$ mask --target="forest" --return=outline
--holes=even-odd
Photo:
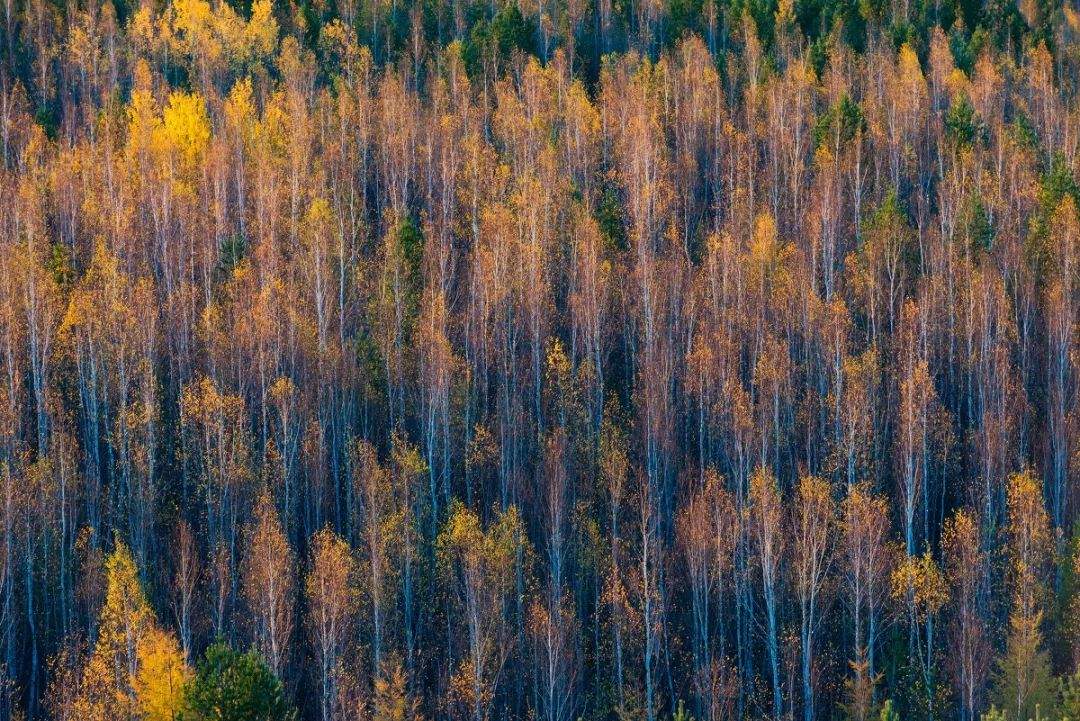
[[[0,720],[36,721],[1080,721],[1080,8],[1074,0],[4,0],[0,28]]]

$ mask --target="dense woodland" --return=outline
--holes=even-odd
[[[1070,0],[642,0],[5,0],[0,40],[0,718],[66,721],[431,721],[1080,720],[1080,9]]]

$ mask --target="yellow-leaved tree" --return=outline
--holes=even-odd
[[[130,679],[136,702],[136,708],[142,721],[174,721],[179,717],[183,702],[185,686],[192,676],[192,671],[175,636],[154,626],[139,641],[137,649],[137,669]]]
[[[191,674],[175,637],[159,627],[140,582],[136,565],[126,544],[118,540],[115,548],[106,561],[106,594],[99,618],[98,634],[91,654],[83,668],[78,690],[72,702],[73,717],[89,721],[115,721],[138,718],[150,721],[174,721],[179,713],[183,684]]]
[[[523,524],[516,506],[510,506],[485,527],[476,513],[455,499],[451,504],[449,516],[436,541],[438,563],[448,590],[456,598],[463,626],[458,637],[467,640],[459,667],[451,679],[450,699],[463,718],[468,717],[475,721],[487,721],[501,672],[514,639],[503,612],[514,588],[515,564],[529,552]]]
[[[1053,547],[1053,538],[1043,494],[1043,482],[1030,468],[1009,477],[1007,489],[1008,522],[1005,528],[1010,562],[1008,579],[1012,596],[1005,650],[997,662],[993,698],[1007,719],[1022,721],[1039,717],[1054,718],[1055,692],[1048,653],[1044,646],[1042,629],[1048,567]]]
[[[205,99],[197,92],[187,93],[178,91],[171,94],[163,113],[162,121],[163,141],[169,146],[174,148],[180,159],[185,173],[192,173],[207,148],[211,134]]]

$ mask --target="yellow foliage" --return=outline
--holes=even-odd
[[[114,666],[103,656],[95,653],[87,661],[83,669],[78,691],[72,703],[72,710],[75,717],[83,721],[112,721],[116,719],[130,718],[133,714],[133,705],[129,696],[117,687]]]
[[[549,343],[546,356],[547,376],[554,381],[561,381],[567,378],[571,371],[571,364],[561,341],[556,337]]]
[[[145,596],[131,552],[124,543],[118,541],[116,548],[106,561],[106,576],[107,582],[105,604],[101,611],[99,635],[94,653],[123,657],[127,666],[132,669],[136,664],[134,653],[137,642],[154,623],[154,615]]]
[[[764,212],[756,217],[754,231],[750,248],[752,257],[764,264],[768,263],[775,255],[777,251],[777,223],[771,214]]]
[[[115,330],[123,330],[129,321],[130,309],[126,307],[117,291],[123,289],[128,278],[119,269],[119,260],[102,239],[97,238],[89,269],[71,295],[68,307],[59,329],[60,334],[68,333],[80,326],[99,326],[112,324]]]
[[[279,91],[273,94],[267,102],[261,119],[257,124],[254,130],[254,139],[259,152],[269,160],[273,158],[285,158],[289,145],[290,132],[289,127],[290,123],[288,113],[284,107],[287,101],[284,93]]]
[[[141,586],[134,561],[126,545],[117,540],[116,548],[106,561],[106,596],[100,615],[98,638],[93,651],[83,670],[81,683],[74,703],[75,710],[80,718],[92,721],[129,718],[134,714],[135,698],[128,680],[137,673],[139,664],[137,650],[142,641],[154,628],[155,618]]]
[[[254,0],[251,11],[251,18],[244,30],[244,37],[246,44],[246,48],[252,57],[258,58],[267,57],[273,54],[277,45],[279,30],[277,23],[273,15],[273,7],[270,0]]]
[[[330,205],[325,198],[319,197],[313,200],[307,211],[305,221],[308,226],[312,228],[324,228],[329,225],[333,217]]]
[[[416,446],[408,443],[406,438],[395,432],[391,439],[391,463],[395,474],[400,478],[414,478],[428,471],[427,465]]]
[[[234,85],[225,102],[224,113],[227,123],[236,132],[240,132],[247,141],[253,130],[257,112],[254,105],[252,84],[250,77],[245,77]]]
[[[828,167],[834,163],[835,157],[831,150],[829,148],[827,143],[823,143],[818,146],[814,153],[814,164],[816,168],[823,169]]]
[[[150,69],[144,60],[139,60],[136,66],[134,74],[134,85],[131,96],[131,100],[127,108],[129,124],[128,129],[128,147],[134,151],[148,149],[155,133],[160,125],[160,120],[157,104],[151,91]]]
[[[144,721],[174,721],[181,711],[183,702],[183,689],[193,672],[186,662],[178,643],[173,635],[152,627],[141,640],[137,648],[138,670],[132,675],[131,683],[136,699],[136,705]]]
[[[450,515],[438,540],[440,561],[444,564],[456,562],[461,566],[463,574],[475,581],[481,579],[493,592],[508,588],[512,578],[510,572],[517,554],[524,544],[524,527],[516,506],[510,506],[485,532],[476,513],[456,500],[451,506]]]
[[[921,99],[926,92],[926,83],[917,54],[909,43],[905,43],[900,49],[898,59],[898,68],[901,80],[911,94],[908,98],[913,103]]]
[[[405,677],[399,664],[387,673],[383,674],[375,681],[374,698],[373,721],[404,721],[415,717],[415,711],[409,701],[406,690]]]
[[[174,0],[163,18],[162,36],[166,36],[175,51],[188,57],[189,61],[201,70],[224,69],[226,62],[241,66],[271,56],[277,45],[279,29],[272,12],[272,3],[268,0],[258,0],[252,4],[251,20],[247,22],[227,3],[219,3],[215,9],[205,0]]]
[[[157,41],[157,31],[154,20],[154,16],[149,6],[143,5],[136,10],[129,21],[128,37],[134,46],[144,53],[150,54]]]
[[[203,154],[208,144],[211,134],[205,101],[199,93],[174,92],[170,95],[169,102],[163,114],[163,130],[165,139],[180,155],[187,169],[192,169]]]
[[[906,597],[913,606],[913,610],[917,617],[924,619],[937,613],[948,600],[948,588],[945,577],[933,559],[929,551],[920,556],[909,556],[903,559],[893,572],[891,578],[892,594],[895,599],[899,600]]]
[[[168,36],[175,50],[187,55],[200,57],[207,62],[215,61],[221,54],[221,48],[214,37],[214,14],[208,2],[204,0],[174,0],[163,20],[163,34]]]
[[[270,388],[270,394],[276,403],[281,404],[285,402],[293,396],[296,392],[296,386],[290,378],[285,376],[280,376],[272,384]]]
[[[946,83],[950,93],[954,96],[961,94],[970,95],[971,91],[971,84],[966,74],[960,69],[954,68],[946,79]]]

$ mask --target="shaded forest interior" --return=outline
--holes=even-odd
[[[782,721],[1080,721],[1080,8],[1066,0],[5,0],[0,34],[0,718],[65,721],[451,721]]]

